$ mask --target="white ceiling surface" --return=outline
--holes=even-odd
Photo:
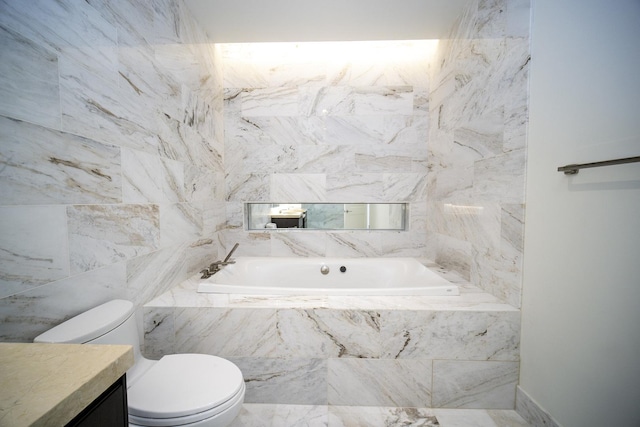
[[[186,4],[213,43],[278,42],[346,41],[439,39],[445,37],[468,0],[185,0]]]

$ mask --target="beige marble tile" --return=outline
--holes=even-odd
[[[4,426],[31,425],[35,426],[56,425],[64,425],[69,422],[113,383],[120,378],[133,363],[133,352],[130,346],[117,346],[66,344],[22,344],[0,343],[0,373],[4,384],[0,391],[0,409]]]

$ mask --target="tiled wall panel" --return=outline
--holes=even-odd
[[[223,48],[225,100],[225,142],[228,201],[240,206],[245,202],[410,202],[414,211],[426,203],[427,141],[429,124],[428,105],[428,51],[413,50],[414,56],[409,59],[387,59],[395,47],[372,42],[365,45],[324,46],[333,53],[312,54],[322,47],[317,44],[270,44],[271,54],[264,54],[260,45],[228,45]],[[228,219],[230,227],[224,238],[228,247],[238,240],[241,244],[238,254],[273,256],[322,256],[337,253],[333,244],[325,245],[327,234],[339,235],[340,240],[353,242],[370,240],[366,232],[310,232],[311,238],[280,235],[286,233],[242,232],[242,210],[234,209]],[[423,226],[392,236],[409,256],[424,256],[425,246],[411,243],[414,239],[426,240]],[[376,245],[353,245],[343,256],[397,256],[393,248],[381,245],[375,233]],[[250,248],[251,236],[260,233],[273,244]],[[351,49],[350,54],[335,54],[335,49]]]
[[[429,115],[430,119],[428,150],[429,178],[426,228],[435,235],[429,241],[427,253],[440,264],[457,271],[475,284],[515,306],[520,307],[522,276],[522,250],[524,219],[526,148],[526,134],[528,115],[529,23],[530,1],[499,0],[495,1],[476,0],[469,5],[447,38],[440,41],[437,56],[430,71]]]
[[[0,340],[26,341],[63,320],[113,297],[129,298],[139,306],[188,277],[218,255],[218,233],[225,218],[224,207],[212,208],[224,202],[222,120],[222,80],[218,49],[208,43],[181,1],[165,0],[150,2],[129,1],[35,1],[1,0],[0,5],[0,223]]]

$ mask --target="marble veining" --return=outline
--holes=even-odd
[[[78,205],[67,208],[67,212],[69,220],[69,235],[70,257],[73,272],[87,271],[105,265],[151,252],[159,247],[160,234],[159,230],[158,205],[115,205],[111,206],[101,205]]]
[[[139,306],[188,277],[216,256],[224,241],[220,236],[226,222],[222,69],[221,49],[209,44],[185,5],[174,0],[152,2],[90,0],[80,3],[68,0],[23,2],[16,0],[1,0],[0,5],[0,41],[3,47],[0,64],[0,258],[0,340],[26,341],[63,320],[111,298],[128,298]]]
[[[67,243],[67,228],[65,211],[63,207],[52,209],[40,206],[19,206],[17,207],[0,207],[0,214],[3,219],[0,224],[0,297],[4,297],[69,276],[69,255],[66,249]]]
[[[239,415],[232,423],[230,427],[261,427],[267,425],[278,427],[295,427],[299,426],[322,427],[386,426],[391,427],[407,426],[440,427],[529,427],[529,424],[525,421],[513,410],[438,409],[407,407],[361,406],[312,405],[255,404],[245,403]]]
[[[85,138],[0,116],[0,153],[1,157],[0,170],[0,195],[4,205],[58,204],[67,203],[117,203],[122,201],[121,154],[119,147],[102,144]]]
[[[460,297],[424,297],[274,296],[199,294],[195,292],[200,279],[196,275],[145,305],[145,352],[156,357],[175,352],[203,352],[230,358],[242,368],[247,385],[246,402],[251,403],[417,407],[475,407],[508,408],[513,406],[514,388],[519,366],[519,311],[475,287],[450,272],[432,267],[460,286]]]
[[[428,360],[408,360],[398,361],[379,359],[330,359],[328,369],[329,392],[328,397],[329,404],[353,406],[371,406],[420,407],[431,406],[431,392],[432,362]]]
[[[428,210],[431,214],[429,228],[438,237],[429,241],[429,250],[440,264],[456,270],[474,283],[517,307],[520,305],[522,273],[522,247],[519,243],[524,225],[524,173],[526,161],[526,131],[528,112],[528,73],[529,55],[528,1],[501,1],[495,2],[474,1],[468,5],[447,39],[440,41],[437,58],[430,70],[429,114],[432,125],[429,130],[429,169],[435,176],[428,190]],[[446,211],[448,205],[476,208],[476,214]],[[521,212],[506,219],[503,211],[510,211],[519,205]]]
[[[0,64],[0,114],[18,119],[29,120],[35,123],[54,128],[60,130],[60,118],[59,85],[57,73],[57,65],[58,59],[56,55],[0,23],[0,44],[2,48]]]
[[[457,408],[510,409],[515,408],[515,388],[518,382],[519,362],[496,362],[435,360],[433,367],[433,407]]]

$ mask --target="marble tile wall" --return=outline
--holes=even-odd
[[[466,9],[448,38],[440,41],[436,58],[430,70],[429,109],[430,113],[427,200],[428,257],[456,271],[473,283],[519,308],[521,296],[525,199],[526,135],[528,116],[528,85],[530,0],[474,0]]]
[[[396,46],[375,42],[361,44],[349,43],[334,44],[303,43],[227,45],[223,46],[225,105],[225,166],[227,173],[228,227],[224,236],[227,246],[240,241],[239,255],[266,256],[423,256],[427,241],[425,219],[426,209],[428,110],[430,42],[406,43]],[[312,231],[287,233],[247,232],[243,229],[242,205],[247,202],[410,202],[410,232],[334,232]],[[397,56],[396,52],[412,49],[412,55],[403,57]]]
[[[27,341],[58,322],[113,297],[129,298],[139,305],[177,284],[218,254],[218,233],[225,221],[224,189],[223,104],[219,49],[208,43],[181,1],[169,0],[146,2],[127,0],[47,1],[0,0],[0,341]]]
[[[526,162],[530,0],[474,0],[467,7],[447,39],[440,40],[435,55],[414,56],[413,62],[395,58],[381,47],[377,58],[362,58],[355,52],[345,58],[337,52],[329,62],[308,55],[314,44],[276,44],[271,58],[255,44],[224,47],[225,130],[228,214],[224,245],[242,242],[242,254],[256,256],[428,256],[517,307],[520,307],[524,216],[524,181]],[[243,231],[242,203],[246,202],[405,201],[410,203],[409,232],[350,232],[264,233]]]

